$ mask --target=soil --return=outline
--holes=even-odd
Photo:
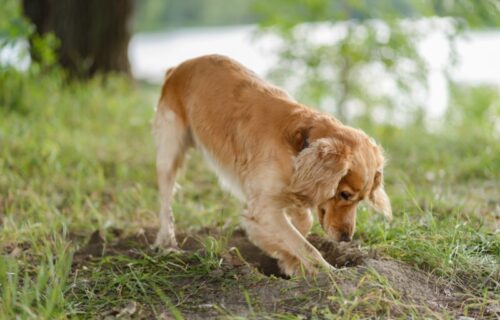
[[[223,277],[230,270],[235,270],[240,286],[226,287],[220,291],[220,284],[204,284],[203,296],[196,299],[196,306],[177,306],[188,319],[218,318],[221,314],[221,308],[226,312],[243,316],[250,316],[248,302],[242,294],[242,286],[259,306],[257,310],[269,312],[301,314],[310,317],[304,310],[313,310],[316,306],[327,307],[335,311],[336,302],[327,296],[335,295],[345,297],[356,296],[358,292],[373,292],[380,295],[383,290],[389,291],[386,295],[394,295],[399,302],[390,308],[393,316],[401,315],[409,310],[429,314],[445,312],[452,316],[456,317],[464,314],[463,305],[468,296],[450,282],[398,261],[381,257],[375,251],[361,251],[359,243],[335,243],[315,235],[308,236],[308,240],[320,251],[328,262],[340,269],[332,276],[320,275],[312,280],[307,278],[291,281],[280,272],[276,260],[269,257],[249,242],[243,230],[234,230],[230,237],[224,236],[219,230],[203,229],[194,233],[184,233],[177,236],[180,248],[186,252],[198,251],[203,254],[202,239],[208,235],[215,237],[225,237],[227,243],[221,257],[224,262],[219,276]],[[123,235],[120,230],[114,230],[115,240],[108,244],[96,231],[85,246],[75,253],[73,271],[97,258],[110,255],[138,255],[141,250],[156,254],[151,246],[157,230],[148,229],[133,235]],[[487,308],[486,313],[493,317],[500,313],[500,303]],[[366,281],[366,276],[375,274],[382,279],[378,282]],[[468,310],[469,315],[474,315],[474,310]],[[179,283],[180,287],[187,284]]]

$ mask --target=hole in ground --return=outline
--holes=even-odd
[[[328,240],[317,235],[310,235],[308,238],[309,242],[315,246],[329,263],[335,267],[339,268],[344,267],[351,267],[363,264],[367,258],[374,258],[374,252],[365,252],[360,250],[358,243],[354,242],[349,243],[343,242],[339,243]],[[280,270],[276,259],[270,257],[257,247],[250,242],[243,230],[236,230],[228,242],[228,246],[237,248],[243,258],[249,263],[254,266],[262,273],[268,276],[272,275],[276,276],[285,277]]]

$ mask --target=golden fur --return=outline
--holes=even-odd
[[[311,209],[317,209],[320,223],[328,235],[335,240],[349,241],[354,231],[357,203],[365,199],[377,210],[391,216],[390,202],[383,188],[383,170],[384,160],[380,148],[362,131],[346,126],[330,116],[311,109],[296,102],[285,92],[267,83],[238,63],[226,57],[211,55],[188,60],[167,72],[154,122],[154,131],[157,149],[157,171],[161,204],[160,227],[156,242],[156,246],[176,246],[173,218],[170,205],[177,170],[181,166],[187,149],[192,146],[199,147],[225,187],[248,205],[248,209],[242,216],[242,223],[251,241],[271,256],[277,258],[283,271],[290,275],[298,273],[302,267],[308,272],[314,272],[321,267],[331,268],[318,251],[305,238],[312,225]]]

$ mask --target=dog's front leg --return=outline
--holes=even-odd
[[[248,211],[243,217],[243,225],[251,241],[269,255],[279,260],[280,267],[288,275],[297,275],[304,271],[309,274],[314,273],[323,268],[328,270],[333,268],[322,256],[318,250],[307,241],[304,237],[292,224],[286,215],[285,210],[272,200],[265,199],[261,199],[251,204]]]
[[[286,212],[290,219],[294,227],[305,237],[306,237],[311,229],[313,222],[313,218],[310,210],[305,208],[287,208]]]

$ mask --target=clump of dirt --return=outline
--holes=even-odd
[[[352,267],[364,264],[367,259],[373,259],[377,257],[376,252],[372,251],[365,252],[360,249],[360,245],[357,241],[351,242],[335,242],[316,235],[311,235],[306,239],[319,250],[325,259],[332,265],[338,268],[343,267]]]

